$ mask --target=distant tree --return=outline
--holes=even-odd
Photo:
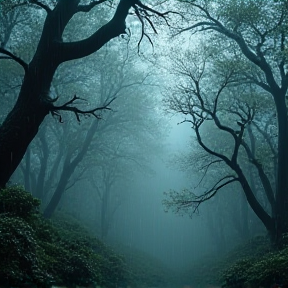
[[[152,143],[148,145],[144,142],[144,145],[138,142],[140,139],[136,140],[132,137],[128,135],[124,137],[120,134],[111,134],[114,139],[109,138],[105,145],[107,148],[106,155],[101,153],[102,159],[98,158],[92,170],[90,181],[91,182],[94,193],[93,197],[98,205],[96,205],[96,209],[99,211],[101,238],[106,239],[114,221],[116,213],[121,205],[126,201],[131,189],[128,188],[134,182],[134,178],[138,172],[148,174],[152,170],[147,167],[147,163],[155,153],[159,151],[159,138],[156,140],[156,134],[152,145]],[[135,131],[141,138],[144,141],[145,137]],[[138,143],[138,146],[133,143]],[[159,137],[160,133],[157,134]]]
[[[63,36],[66,26],[73,16],[80,12],[87,13],[96,7],[109,2],[104,0],[92,1],[88,4],[81,4],[79,0],[61,0],[49,3],[31,0],[32,1],[1,1],[0,6],[2,15],[8,13],[7,17],[19,9],[32,9],[32,7],[40,8],[47,13],[40,39],[35,52],[29,64],[12,52],[13,48],[9,43],[13,37],[13,32],[17,22],[11,27],[6,25],[5,36],[1,41],[0,53],[2,62],[8,59],[13,60],[22,66],[25,73],[19,94],[16,103],[3,122],[0,128],[0,156],[1,160],[0,171],[0,187],[4,187],[24,156],[28,146],[37,133],[40,125],[48,113],[56,114],[63,110],[72,111],[78,115],[89,114],[98,117],[99,110],[108,109],[109,102],[103,107],[93,108],[87,111],[74,106],[76,97],[59,106],[54,105],[58,98],[52,98],[50,92],[52,80],[57,69],[64,62],[85,57],[97,51],[112,39],[122,34],[126,34],[126,27],[125,20],[131,8],[143,27],[142,34],[150,39],[144,28],[146,23],[156,31],[150,18],[151,15],[156,15],[165,20],[166,13],[160,13],[145,5],[138,0],[121,0],[118,4],[114,15],[112,19],[95,31],[95,30],[85,39],[73,42],[63,41]]]

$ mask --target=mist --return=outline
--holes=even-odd
[[[193,288],[288,287],[288,179],[288,124],[287,1],[188,1],[94,0],[20,1],[0,0],[0,220],[0,287],[20,287]]]

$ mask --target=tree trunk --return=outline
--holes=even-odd
[[[42,59],[39,63],[33,63],[29,68],[25,76],[17,102],[0,127],[0,157],[1,161],[0,170],[0,188],[4,187],[22,159],[30,143],[34,138],[38,131],[38,129],[45,117],[49,112],[49,102],[45,101],[46,92],[49,91],[50,85],[55,69],[48,64],[47,61]]]
[[[47,218],[51,218],[51,217],[58,205],[64,192],[70,178],[75,168],[70,167],[68,163],[64,163],[63,169],[61,175],[60,180],[58,183],[57,187],[54,192],[52,197],[49,203],[45,209],[43,213],[44,217]]]
[[[242,231],[241,235],[243,240],[245,240],[249,239],[250,235],[250,231],[248,213],[248,204],[244,194],[242,192],[240,196],[241,198],[240,209],[241,213],[240,213],[242,221],[241,225],[242,227]]]
[[[280,245],[281,247],[282,234],[288,231],[288,155],[287,151],[288,147],[288,133],[287,110],[285,100],[285,94],[281,95],[282,94],[274,92],[273,95],[277,95],[274,98],[276,103],[278,126],[278,166],[277,171],[276,202],[276,206],[275,229],[276,231],[274,240],[276,245]]]
[[[49,149],[48,144],[45,137],[46,137],[47,126],[45,126],[43,128],[45,129],[40,131],[40,135],[39,136],[42,147],[42,157],[40,161],[40,168],[39,172],[37,176],[37,182],[35,194],[37,198],[39,198],[41,201],[42,204],[44,200],[44,187],[46,171],[48,166]]]
[[[80,0],[58,0],[56,6],[53,10],[48,12],[43,28],[42,34],[35,54],[32,60],[27,67],[20,92],[16,103],[0,127],[0,157],[1,161],[0,170],[0,188],[4,187],[24,156],[28,146],[37,133],[40,125],[43,121],[45,117],[53,108],[53,104],[49,96],[50,88],[54,73],[59,65],[63,62],[84,57],[98,51],[101,47],[112,39],[124,33],[126,28],[125,21],[130,8],[138,2],[137,0],[121,0],[113,17],[113,18],[89,37],[80,41],[65,43],[62,42],[62,34],[67,24],[77,11]]]
[[[109,195],[109,191],[106,190],[103,194],[103,197],[101,205],[101,239],[103,240],[107,238],[108,232],[108,212],[109,206],[108,208]]]
[[[24,186],[26,191],[31,191],[30,177],[31,169],[31,148],[28,148],[26,152],[25,161],[25,168],[23,172],[24,176]]]
[[[263,208],[256,198],[244,174],[239,165],[237,165],[233,167],[233,169],[237,174],[240,183],[242,187],[246,197],[247,201],[249,204],[251,208],[257,216],[262,222],[271,235],[275,235],[274,219],[272,219],[269,215]]]

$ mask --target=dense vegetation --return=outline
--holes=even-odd
[[[38,209],[40,202],[19,186],[12,186],[0,191],[0,277],[0,285],[4,287],[21,287],[27,285],[38,287],[48,287],[54,284],[72,287],[76,285],[86,286],[91,284],[95,284],[107,287],[114,287],[132,285],[136,287],[146,286],[151,287],[162,287],[168,283],[166,279],[168,273],[164,267],[154,259],[142,252],[122,248],[115,252],[96,238],[92,236],[74,219],[66,215],[57,215],[50,221],[44,219]]]
[[[111,250],[98,240],[92,237],[77,224],[61,220],[54,220],[53,224],[43,219],[37,210],[40,203],[27,192],[20,187],[9,187],[0,191],[0,244],[0,256],[1,260],[0,265],[0,284],[6,287],[14,286],[19,287],[26,284],[45,287],[55,283],[59,285],[85,285],[95,283],[109,287],[115,287],[125,280],[125,274],[123,260]]]
[[[130,248],[118,246],[118,251],[124,256],[120,256],[96,238],[91,236],[76,220],[64,215],[56,216],[50,221],[44,220],[38,210],[40,202],[18,186],[12,186],[0,191],[0,258],[0,285],[4,287],[22,287],[26,285],[38,287],[48,287],[54,284],[72,286],[77,285],[86,286],[92,284],[99,284],[105,287],[113,287],[131,285],[135,287],[165,287],[172,283],[180,285],[191,283],[197,287],[206,287],[206,285],[222,285],[228,288],[238,288],[253,285],[250,287],[268,287],[276,283],[288,286],[288,239],[284,237],[284,247],[280,250],[272,249],[268,238],[260,236],[241,245],[223,257],[208,256],[190,267],[179,279],[173,278],[173,273],[156,260],[145,254]]]
[[[268,237],[262,236],[258,236],[238,246],[224,256],[216,255],[208,255],[192,265],[188,270],[183,273],[182,278],[196,287],[207,287],[207,285],[217,285],[228,288],[255,287],[271,287],[276,284],[282,287],[287,287],[288,283],[288,248],[287,237],[284,238],[284,248],[280,250],[272,248]]]

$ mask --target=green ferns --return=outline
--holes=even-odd
[[[121,283],[125,282],[125,277],[124,266],[121,258],[119,257],[98,240],[92,237],[82,228],[78,224],[57,220],[53,224],[43,219],[39,213],[37,213],[40,202],[20,187],[15,186],[0,190],[0,287],[21,287],[24,285],[29,285],[29,287],[49,287],[53,284],[64,285],[71,287],[77,285],[86,286],[93,283],[108,287],[116,287]]]

